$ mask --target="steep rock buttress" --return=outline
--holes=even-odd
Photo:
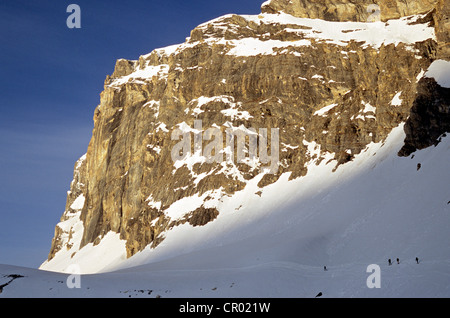
[[[77,162],[64,214],[56,228],[48,262],[58,253],[66,251],[72,256],[89,243],[98,244],[108,232],[118,233],[126,243],[126,256],[130,257],[148,246],[155,247],[163,241],[166,233],[174,227],[188,222],[192,226],[203,226],[220,216],[220,199],[244,188],[248,181],[259,175],[264,164],[260,161],[209,163],[193,154],[183,162],[173,163],[171,152],[177,142],[171,139],[171,133],[176,127],[194,131],[195,120],[201,120],[203,130],[213,127],[238,130],[253,128],[279,129],[279,156],[277,173],[263,175],[257,186],[263,187],[274,182],[285,172],[291,172],[291,178],[299,178],[307,173],[306,165],[310,160],[324,158],[328,153],[340,164],[348,162],[370,143],[383,141],[395,126],[407,121],[408,138],[403,155],[408,155],[425,144],[431,144],[450,127],[434,121],[426,142],[419,131],[428,125],[423,119],[423,105],[434,104],[437,112],[448,114],[448,91],[423,75],[435,59],[448,59],[448,3],[444,1],[367,1],[333,0],[323,2],[300,0],[273,0],[263,3],[261,15],[251,16],[227,15],[203,24],[194,29],[185,43],[153,51],[136,61],[118,60],[113,75],[107,77],[99,106],[95,109],[93,134],[86,155]],[[177,203],[188,197],[199,197],[197,204],[173,212]],[[366,22],[372,12],[367,7],[374,4],[380,11],[380,22]]]

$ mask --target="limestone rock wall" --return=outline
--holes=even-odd
[[[94,113],[94,130],[85,158],[77,163],[62,222],[76,214],[83,226],[79,248],[91,243],[98,244],[106,233],[113,231],[126,241],[127,255],[131,256],[148,246],[155,247],[162,242],[167,231],[186,222],[193,226],[203,226],[221,216],[216,204],[222,197],[243,189],[249,181],[260,173],[263,162],[229,163],[207,163],[203,161],[187,161],[180,166],[172,161],[171,152],[177,142],[171,139],[171,132],[177,127],[194,127],[194,120],[202,120],[203,129],[218,127],[222,130],[254,128],[279,129],[279,164],[277,174],[266,174],[257,185],[263,187],[274,182],[285,172],[291,172],[291,178],[299,178],[307,174],[306,163],[326,153],[332,154],[337,166],[350,160],[370,143],[382,141],[392,129],[408,119],[417,97],[419,84],[425,71],[438,54],[445,52],[445,43],[435,38],[434,31],[444,40],[448,38],[446,17],[442,17],[443,8],[423,16],[400,21],[414,33],[424,32],[431,35],[413,39],[407,43],[400,41],[368,42],[363,37],[371,32],[371,25],[340,25],[339,38],[332,39],[328,32],[339,27],[331,22],[304,21],[285,15],[270,14],[280,11],[299,17],[310,17],[336,21],[365,21],[367,1],[337,0],[333,1],[273,0],[262,6],[264,14],[257,16],[228,15],[198,26],[184,44],[156,50],[136,61],[118,60],[113,75],[107,76],[99,104]],[[386,1],[376,2],[392,9],[382,12],[383,19],[430,11],[438,1]],[[57,226],[49,258],[71,245],[70,234],[73,227],[62,228]],[[175,218],[174,203],[192,196],[200,196],[204,203]],[[70,209],[82,194],[83,206]],[[382,32],[393,33],[388,24],[383,24]]]

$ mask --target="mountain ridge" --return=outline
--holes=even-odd
[[[185,43],[153,51],[136,61],[118,60],[113,75],[107,76],[99,107],[95,110],[93,135],[86,154],[76,164],[64,214],[56,228],[48,260],[40,267],[51,270],[52,260],[59,254],[68,263],[87,246],[96,246],[117,232],[124,245],[120,251],[111,252],[113,260],[130,258],[150,247],[154,249],[161,245],[170,231],[187,224],[198,228],[217,221],[231,209],[239,211],[240,207],[226,207],[221,203],[253,184],[256,193],[275,183],[288,173],[290,180],[306,177],[310,163],[336,162],[334,169],[351,161],[370,144],[383,142],[395,127],[406,122],[410,134],[425,126],[420,115],[420,99],[433,103],[439,99],[445,101],[449,90],[443,87],[437,96],[436,82],[423,76],[434,60],[445,57],[447,44],[443,40],[441,12],[449,9],[443,1],[422,1],[414,16],[370,23],[321,21],[290,15],[290,5],[311,4],[305,1],[273,1],[263,4],[263,14],[254,16],[227,15],[202,24],[194,29]],[[280,156],[277,174],[260,174],[261,162],[211,164],[193,156],[175,167],[170,154],[175,144],[169,132],[177,127],[194,130],[194,120],[202,120],[203,128],[219,127],[222,132],[227,129],[244,130],[249,128],[280,129]],[[435,129],[424,129],[429,138],[422,135],[412,138],[401,152],[405,156],[433,144],[448,129],[445,118]],[[443,104],[428,116],[430,122],[449,112],[449,104]],[[281,13],[268,13],[282,3]]]

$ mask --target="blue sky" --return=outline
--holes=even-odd
[[[247,14],[259,14],[262,0],[230,0],[222,1],[200,0],[167,0],[161,1],[61,0],[2,0],[0,4],[0,228],[0,264],[37,267],[46,259],[54,232],[54,228],[64,210],[67,192],[72,179],[74,162],[86,152],[93,126],[92,119],[106,75],[112,74],[116,60],[120,58],[135,59],[157,48],[183,42],[193,28],[206,21],[228,13]],[[73,3],[81,7],[81,29],[70,29],[66,27],[67,6]]]

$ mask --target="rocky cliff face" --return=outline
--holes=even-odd
[[[93,135],[86,156],[77,161],[64,215],[56,228],[49,257],[50,262],[59,251],[70,250],[72,255],[89,243],[98,244],[106,234],[112,231],[126,241],[127,257],[131,256],[148,246],[155,247],[163,241],[166,233],[181,224],[201,227],[221,216],[221,199],[245,188],[249,181],[260,177],[258,186],[262,188],[274,182],[284,173],[291,173],[290,178],[300,178],[307,173],[306,164],[312,160],[336,160],[336,167],[349,161],[370,143],[383,141],[393,128],[408,120],[410,141],[402,155],[410,155],[424,141],[421,134],[413,135],[425,123],[416,114],[424,113],[424,95],[441,112],[448,112],[448,106],[438,106],[449,97],[432,79],[423,79],[424,73],[435,58],[448,58],[448,4],[444,1],[360,1],[344,0],[316,1],[294,0],[271,0],[262,5],[263,14],[256,16],[227,15],[198,26],[185,43],[153,51],[136,61],[118,60],[113,75],[107,77],[100,103],[95,111]],[[267,152],[278,152],[276,174],[260,169],[268,165],[258,157],[238,161],[208,162],[203,154],[195,149],[182,160],[173,162],[172,151],[180,139],[172,140],[172,132],[177,128],[191,137],[190,144],[210,127],[237,132],[256,131],[259,138],[267,137]],[[382,21],[395,18],[387,22],[367,23],[369,4],[379,4]],[[433,121],[437,127],[425,143],[433,143],[447,128]],[[204,134],[200,144],[204,150],[210,142]],[[278,143],[271,136],[276,128],[279,132]],[[260,129],[267,129],[269,136],[262,136]],[[233,149],[224,147],[224,154]]]
[[[317,1],[305,0],[271,0],[265,2],[262,7],[262,12],[271,13],[284,12],[297,17],[306,18],[322,19],[330,21],[355,21],[366,22],[372,17],[378,15],[382,21],[386,21],[390,19],[397,19],[406,16],[429,12],[435,8],[440,0],[423,0],[419,1],[413,0],[404,0],[400,1],[392,0],[321,0]]]

